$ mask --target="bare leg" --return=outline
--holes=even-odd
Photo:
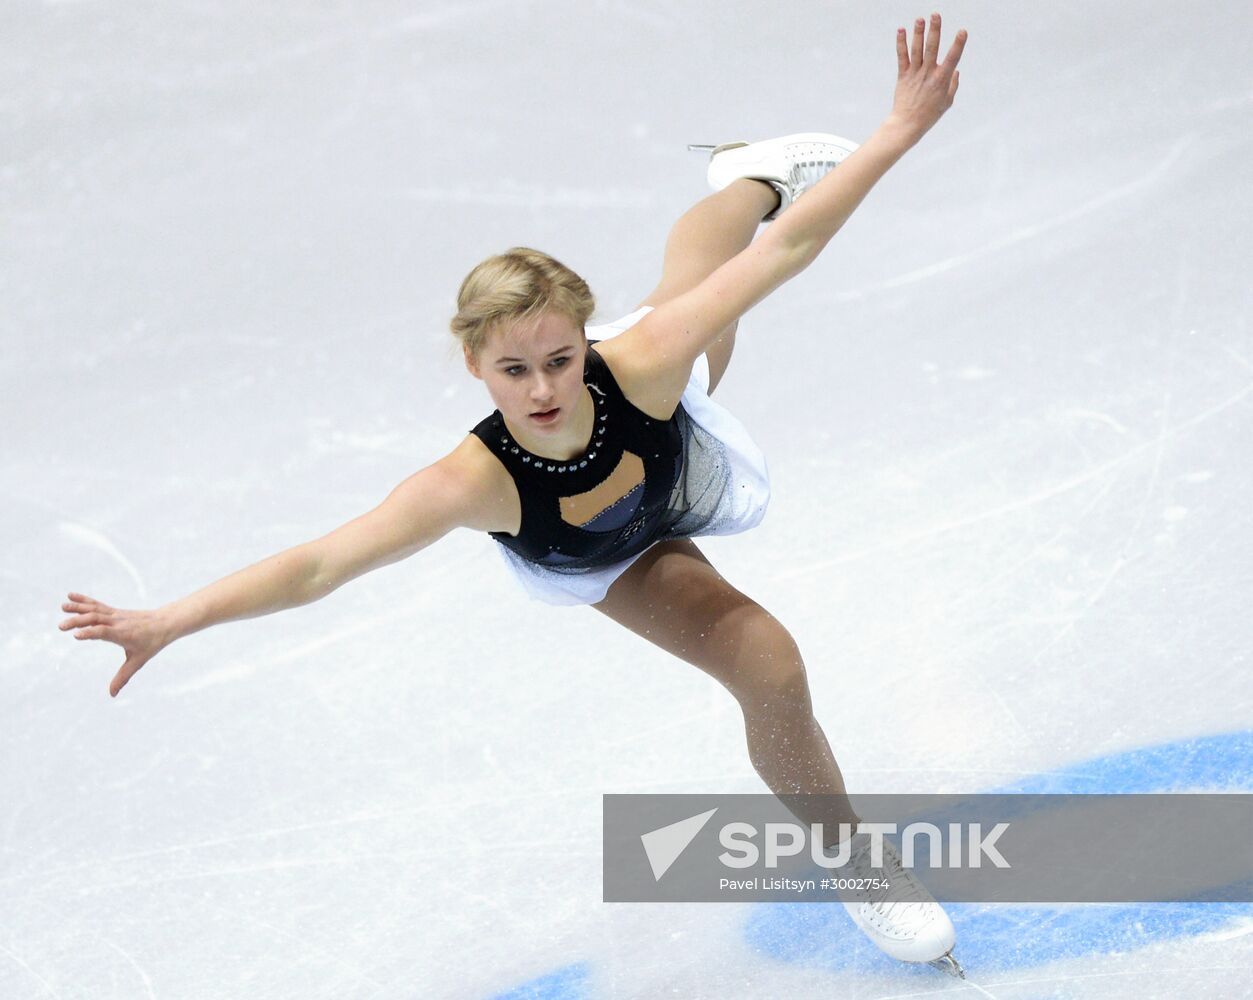
[[[807,803],[807,815],[796,812],[804,822],[823,822],[827,844],[838,838],[838,824],[858,821],[845,792],[843,779],[824,733],[814,717],[803,661],[792,637],[774,617],[723,579],[691,540],[658,543],[615,582],[596,609],[672,654],[701,668],[728,688],[743,710],[750,759],[760,776],[775,795],[803,794],[827,797]]]
[[[740,178],[697,203],[676,222],[668,236],[663,263],[663,275],[659,285],[640,305],[658,305],[688,291],[728,260],[750,244],[763,217],[778,205],[779,196],[767,183]],[[731,325],[706,352],[710,368],[710,393],[717,385],[726,369],[733,351],[736,325]]]

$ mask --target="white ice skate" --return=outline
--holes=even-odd
[[[903,866],[895,847],[885,839],[883,843],[883,868],[871,867],[871,839],[866,833],[859,833],[852,839],[850,860],[840,871],[841,876],[857,880],[876,879],[887,883],[883,887],[852,890],[842,895],[844,905],[856,924],[876,946],[893,958],[907,962],[925,962],[960,978],[965,978],[964,972],[951,953],[955,943],[955,931],[946,913],[911,871]]]
[[[767,182],[780,194],[780,206],[764,218],[772,220],[857,148],[859,144],[835,135],[822,133],[801,133],[752,143],[735,142],[714,146],[689,144],[689,150],[710,152],[711,157],[707,177],[713,190],[720,190],[739,178],[755,179]]]

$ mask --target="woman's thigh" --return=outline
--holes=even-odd
[[[711,674],[739,697],[755,688],[803,678],[803,666],[790,635],[765,609],[725,580],[690,539],[658,543],[646,552],[612,586],[596,609],[654,644]]]

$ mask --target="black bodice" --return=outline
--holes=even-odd
[[[604,359],[593,349],[591,341],[586,352],[584,379],[594,401],[595,419],[591,440],[584,452],[563,462],[531,454],[513,438],[498,409],[471,430],[505,466],[515,482],[521,502],[521,526],[517,536],[491,531],[491,537],[527,560],[556,570],[579,571],[613,563],[642,552],[672,524],[671,496],[683,467],[683,436],[680,429],[681,406],[669,420],[658,420],[642,412],[625,398]],[[562,518],[560,499],[587,493],[610,477],[627,451],[642,459],[644,480],[579,527]]]

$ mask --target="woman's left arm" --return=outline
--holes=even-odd
[[[943,63],[937,63],[941,20],[938,14],[931,17],[929,34],[924,19],[915,22],[912,49],[907,47],[905,28],[897,32],[898,77],[892,110],[872,136],[792,205],[761,236],[690,291],[661,305],[621,337],[633,335],[654,366],[689,365],[715,341],[721,332],[761,300],[812,263],[880,179],[934,125],[952,104],[959,82],[957,67],[968,35],[959,31]]]

